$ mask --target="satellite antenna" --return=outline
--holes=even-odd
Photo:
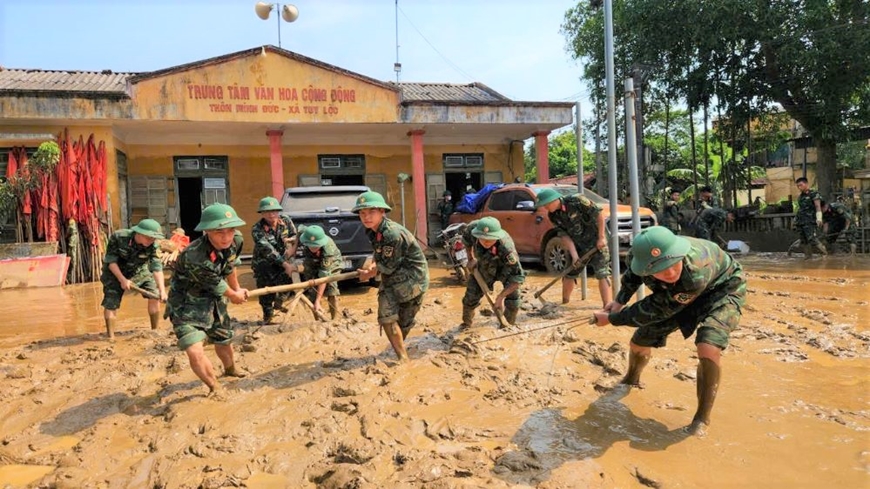
[[[263,20],[268,20],[269,17],[273,9],[276,9],[282,13],[276,17],[278,24],[278,47],[281,48],[281,18],[286,22],[291,23],[298,19],[299,13],[297,7],[291,4],[286,4],[282,5],[278,3],[272,4],[264,2],[258,2],[255,6],[255,12],[258,17]]]

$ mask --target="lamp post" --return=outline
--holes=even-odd
[[[281,19],[288,23],[292,23],[298,18],[299,14],[297,7],[291,4],[284,4],[283,6],[279,3],[274,3],[258,2],[255,6],[256,15],[263,20],[268,20],[269,17],[273,9],[280,11],[282,13],[276,17],[278,25],[278,47],[281,48]]]

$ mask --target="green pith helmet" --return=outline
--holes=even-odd
[[[300,238],[300,242],[307,247],[312,248],[317,248],[322,247],[327,243],[329,238],[326,235],[322,227],[315,225],[311,225],[306,227]]]
[[[269,211],[279,211],[284,210],[276,198],[272,197],[265,197],[260,200],[259,204],[258,213]]]
[[[448,196],[452,196],[452,192],[450,190],[446,190],[442,193],[442,197]]]
[[[662,271],[670,267],[679,261],[687,254],[691,247],[691,243],[685,238],[675,235],[667,228],[660,226],[655,226],[642,230],[634,239],[631,247],[632,259],[630,266],[633,273],[639,276],[648,276]]]
[[[207,207],[202,211],[200,223],[196,226],[195,230],[198,231],[233,228],[245,225],[245,222],[239,218],[235,210],[229,205],[216,203]]]
[[[484,217],[479,220],[471,233],[475,238],[489,240],[497,240],[503,238],[507,233],[502,228],[499,221],[493,217]]]
[[[562,197],[557,191],[551,188],[545,188],[539,192],[536,197],[536,207],[541,207],[546,205]]]
[[[383,196],[375,191],[367,191],[358,196],[355,206],[351,209],[353,213],[359,213],[361,209],[378,208],[385,209],[388,213],[392,209],[387,205]]]
[[[162,233],[162,229],[159,223],[152,219],[143,219],[135,226],[131,230],[136,233],[148,237],[156,239],[164,239],[165,237]]]

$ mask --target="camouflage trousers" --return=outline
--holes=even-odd
[[[659,348],[666,345],[667,336],[679,329],[686,339],[696,331],[695,344],[705,343],[717,346],[723,350],[728,347],[730,332],[738,327],[746,297],[746,283],[742,276],[738,275],[733,277],[719,290],[697,299],[687,307],[675,315],[660,322],[637,328],[630,341],[638,346]]]
[[[110,310],[115,310],[119,309],[125,292],[122,288],[120,283],[114,275],[110,271],[104,270],[100,278],[103,286],[103,299],[101,304],[103,308]],[[135,285],[156,295],[160,294],[152,273],[144,267],[131,277],[128,277]]]
[[[829,227],[829,231],[826,237],[826,242],[827,240],[829,250],[833,251],[833,246],[836,242],[840,234],[844,233],[844,239],[849,244],[857,244],[859,236],[857,226],[851,225],[848,230],[843,231],[843,227]]]
[[[183,351],[195,344],[209,339],[212,343],[222,345],[229,344],[234,336],[234,329],[228,313],[226,299],[206,296],[187,295],[171,295],[167,305],[165,316],[171,320],[179,349]]]
[[[820,243],[818,235],[818,227],[813,221],[808,223],[797,223],[796,228],[798,232],[801,244],[809,244],[818,247]]]
[[[400,298],[392,288],[387,288],[382,286],[378,293],[378,323],[383,326],[388,324],[397,323],[406,337],[409,330],[415,325],[415,318],[422,305],[425,292],[407,301],[400,302]]]
[[[292,283],[291,277],[286,274],[283,268],[265,267],[260,267],[254,268],[253,272],[257,288],[285,285]],[[278,294],[267,294],[257,297],[265,317],[272,316],[276,308],[281,308],[288,296],[287,292]]]
[[[468,278],[466,291],[463,297],[462,302],[463,306],[474,308],[478,307],[483,296],[484,292],[473,275]],[[520,288],[519,288],[505,298],[505,308],[518,310],[521,304]],[[481,275],[490,291],[496,282],[501,282],[506,288],[509,284],[508,278],[496,276],[481,271]]]

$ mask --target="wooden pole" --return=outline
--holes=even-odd
[[[248,292],[248,299],[264,295],[304,289],[317,286],[325,283],[329,283],[357,278],[360,276],[358,271],[344,273],[315,279],[304,282],[278,286],[265,287],[252,290]]]

